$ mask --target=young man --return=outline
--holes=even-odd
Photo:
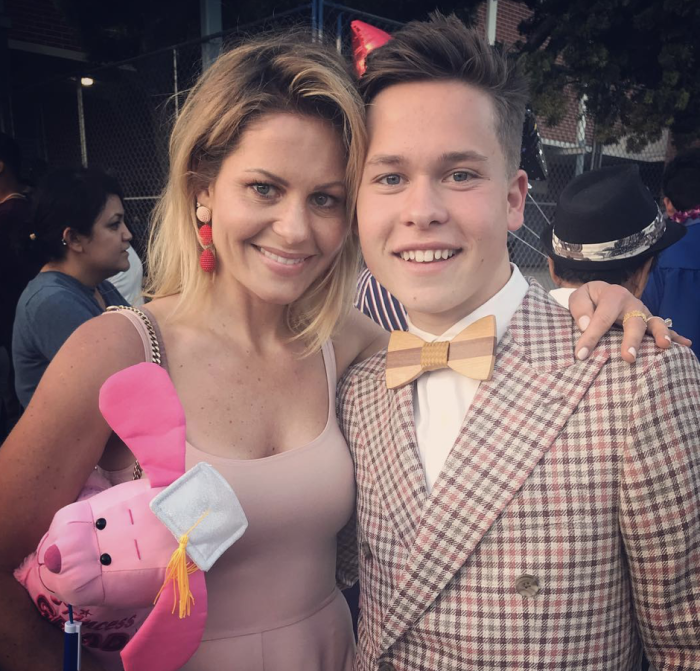
[[[636,297],[642,297],[654,261],[663,250],[678,242],[687,232],[681,224],[664,217],[651,194],[640,178],[638,165],[618,165],[582,174],[572,180],[561,193],[554,219],[554,224],[547,227],[541,235],[541,241],[549,256],[549,268],[552,279],[559,288],[549,294],[565,307],[568,307],[568,298],[575,289],[587,282],[598,280],[623,286]]]
[[[664,205],[669,218],[686,228],[688,234],[680,244],[661,254],[649,280],[643,299],[653,312],[674,321],[674,328],[693,340],[693,350],[700,358],[700,147],[679,155],[668,164],[663,176]]]
[[[358,201],[359,232],[368,269],[407,309],[410,331],[425,341],[456,339],[448,345],[401,342],[351,370],[339,386],[339,416],[355,460],[361,603],[357,667],[361,671],[452,671],[496,669],[631,670],[639,667],[643,643],[658,669],[700,669],[700,436],[700,365],[685,348],[657,350],[650,338],[643,341],[635,367],[617,358],[622,334],[612,330],[583,362],[572,355],[578,333],[567,313],[508,262],[506,234],[521,225],[528,177],[517,169],[526,85],[484,41],[452,18],[407,26],[371,55],[360,86],[368,104],[369,149]],[[340,551],[340,570],[352,571],[352,556]],[[461,330],[483,318],[472,340]],[[498,341],[493,372],[488,354]],[[482,378],[473,380],[451,368]]]

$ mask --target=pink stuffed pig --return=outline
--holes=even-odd
[[[207,596],[204,575],[199,569],[189,574],[190,596],[179,594],[187,603],[188,616],[173,612],[176,599],[174,582],[165,582],[167,565],[178,545],[184,550],[189,539],[178,538],[151,510],[153,499],[185,474],[185,415],[167,372],[155,364],[142,363],[119,372],[106,381],[100,392],[100,409],[109,424],[139,460],[145,474],[145,478],[115,486],[65,507],[57,512],[36,553],[40,582],[55,598],[79,608],[103,606],[119,610],[151,607],[162,585],[164,591],[141,627],[121,651],[125,671],[176,671],[193,655],[200,643],[206,620]],[[244,524],[224,540],[211,562],[197,562],[205,570],[246,529]],[[202,534],[213,529],[215,515],[201,521]],[[167,491],[167,496],[178,496],[177,484]],[[193,471],[203,466],[213,471],[207,464],[199,464]],[[198,518],[201,511],[191,511]],[[236,504],[235,494],[228,488]]]

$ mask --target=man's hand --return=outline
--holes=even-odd
[[[579,287],[569,298],[569,308],[574,319],[583,333],[577,342],[575,348],[576,357],[580,360],[585,360],[604,334],[616,323],[621,324],[625,314],[634,311],[642,311],[648,318],[652,315],[643,303],[622,286],[609,284],[601,281],[594,281]],[[634,363],[642,339],[648,331],[654,338],[657,346],[661,348],[670,348],[672,341],[690,347],[691,341],[675,333],[658,317],[645,322],[641,317],[632,317],[623,325],[624,331],[621,350],[622,358],[629,363]]]

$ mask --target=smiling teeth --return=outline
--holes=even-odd
[[[297,265],[303,262],[306,259],[302,258],[294,259],[284,258],[274,254],[262,248],[258,248],[261,254],[279,263],[286,265]]]
[[[454,249],[446,249],[442,250],[416,250],[404,251],[400,253],[401,258],[406,261],[413,261],[421,263],[429,263],[435,260],[447,259],[451,257],[456,253]]]

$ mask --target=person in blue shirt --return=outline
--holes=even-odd
[[[69,336],[82,324],[112,305],[128,305],[121,294],[106,280],[115,273],[129,269],[128,250],[132,236],[125,224],[121,190],[116,180],[98,170],[78,169],[61,169],[50,174],[36,192],[34,214],[27,242],[27,251],[43,264],[39,273],[28,284],[19,299],[13,330],[12,353],[15,370],[15,387],[20,403],[26,408],[46,368]]]
[[[679,243],[663,251],[659,256],[641,299],[653,314],[672,319],[674,330],[693,340],[692,350],[700,357],[700,149],[693,149],[677,156],[668,164],[663,176],[664,204],[668,218],[685,226],[687,233]]]

